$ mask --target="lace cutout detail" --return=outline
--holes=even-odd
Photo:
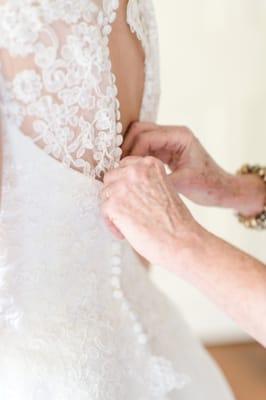
[[[33,131],[32,137],[47,153],[60,160],[66,165],[80,170],[87,175],[99,177],[102,172],[112,167],[122,154],[119,148],[122,142],[121,127],[119,121],[119,105],[116,97],[117,92],[109,58],[108,37],[119,1],[104,2],[102,11],[93,3],[81,0],[71,2],[55,1],[53,5],[46,1],[28,1],[21,8],[21,1],[9,2],[0,10],[3,29],[0,40],[0,47],[7,48],[9,53],[14,57],[32,56],[34,60],[34,68],[17,72],[13,80],[7,84],[11,101],[7,110],[11,115],[18,111],[19,117],[15,115],[18,124],[26,120],[31,121],[30,131]],[[57,32],[63,21],[68,32],[63,44],[59,39]],[[17,103],[16,107],[12,108],[12,104]]]
[[[84,0],[63,1],[25,0],[22,8],[20,0],[12,0],[1,6],[1,22],[0,49],[5,50],[20,66],[13,76],[8,76],[7,66],[2,65],[2,92],[2,107],[5,115],[10,118],[46,152],[67,166],[74,168],[92,177],[101,177],[103,172],[115,166],[121,155],[122,129],[115,77],[111,70],[111,64],[109,50],[109,37],[119,4],[119,0],[102,0],[101,7],[92,1]],[[155,28],[147,23],[149,15],[152,11],[147,1],[138,0],[128,3],[128,22],[143,44],[147,56],[146,63],[146,83],[141,115],[143,119],[152,119],[156,106],[154,102],[156,89],[154,63],[149,55],[154,54],[149,47],[156,41],[154,36]]]

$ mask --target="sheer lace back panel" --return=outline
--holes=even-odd
[[[94,178],[100,178],[103,172],[113,167],[121,157],[122,127],[116,82],[112,69],[109,47],[109,38],[119,5],[119,0],[73,0],[69,1],[55,0],[48,1],[40,0],[12,0],[0,2],[1,12],[0,26],[1,96],[1,107],[5,116],[15,122],[24,134],[28,136],[47,153],[64,164]],[[152,7],[147,0],[128,0],[128,22],[132,31],[136,33],[143,45],[146,55],[146,80],[141,115],[141,119],[154,119],[157,110],[158,88],[156,64],[152,58],[158,52],[153,50],[157,43],[156,31],[151,19]]]

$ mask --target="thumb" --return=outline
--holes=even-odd
[[[170,184],[172,184],[176,190],[182,193],[182,191],[184,188],[184,186],[188,186],[191,179],[191,176],[190,171],[186,170],[188,169],[182,169],[181,167],[179,168],[178,168],[168,175],[167,178]]]

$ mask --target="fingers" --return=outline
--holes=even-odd
[[[125,175],[125,173],[124,169],[120,166],[116,168],[105,173],[104,178],[104,184],[105,186],[110,184],[115,181],[123,179]]]
[[[139,163],[142,159],[141,157],[137,156],[128,156],[124,158],[123,158],[120,163],[119,166],[121,168],[125,167]]]
[[[110,182],[104,186],[101,192],[101,199],[103,203],[107,201],[111,198],[113,197],[114,189],[115,189],[115,185],[117,181],[118,180],[113,180],[115,181]]]
[[[129,155],[135,157],[153,156],[160,159],[162,162],[167,163],[175,156],[180,156],[189,145],[193,136],[192,132],[188,128],[181,126],[160,126],[153,124],[145,123],[147,124],[139,123],[135,123],[128,133],[123,146],[122,147],[124,157]]]
[[[155,130],[157,126],[155,123],[145,122],[136,122],[131,125],[124,138],[123,145],[122,143],[123,156],[125,157],[129,154],[136,137],[142,133],[153,130]]]
[[[164,178],[163,173],[166,176],[163,164],[158,160],[152,157],[146,157],[142,158],[136,157],[127,157],[123,163],[124,165],[115,169],[104,177],[104,185],[101,194],[102,203],[101,207],[105,222],[110,230],[117,238],[122,239],[124,234],[126,237],[130,232],[130,222],[133,226],[136,216],[136,210],[142,209],[143,205],[143,198],[146,192],[146,201],[149,206],[149,199],[153,198],[149,191],[150,184],[154,190],[158,190],[159,196],[161,192],[158,188]]]
[[[141,161],[141,157],[126,157],[120,162],[118,167],[105,173],[104,178],[104,185],[109,184],[115,181],[120,180],[126,177],[126,167],[133,165]]]
[[[149,178],[149,173],[152,171],[158,171],[158,168],[162,170],[165,173],[164,165],[158,160],[152,157],[146,157],[142,158],[138,157],[127,157],[121,162],[121,166],[105,174],[104,179],[104,185],[101,194],[102,204],[112,199],[117,198],[125,199],[132,184],[145,181]]]
[[[135,155],[140,157],[152,155],[161,150],[167,149],[167,145],[171,137],[169,133],[163,133],[158,130],[154,131],[150,131],[142,133],[138,136],[135,139],[130,150],[130,155],[134,157]]]
[[[107,226],[111,232],[116,238],[121,240],[125,238],[123,233],[126,226],[122,223],[125,213],[125,209],[127,206],[126,201],[127,203],[127,191],[126,187],[125,182],[116,181],[116,182],[110,184],[105,186],[101,193],[102,202],[101,207],[102,214],[105,222]]]
[[[119,182],[115,182],[104,186],[104,187],[101,192],[101,196],[102,206],[101,205],[103,218],[107,226],[110,231],[116,238],[120,240],[124,239],[124,236],[116,225],[114,219],[113,211],[114,205],[114,201],[113,199],[115,194],[119,193],[121,191],[120,188]]]
[[[123,240],[124,238],[123,234],[121,233],[115,225],[108,217],[104,215],[103,217],[106,225],[110,231],[114,236],[116,238],[119,240]]]

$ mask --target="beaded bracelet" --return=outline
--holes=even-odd
[[[259,214],[257,216],[249,217],[244,216],[240,214],[238,214],[238,218],[240,223],[244,224],[245,227],[252,229],[261,230],[266,229],[266,206],[265,204],[263,211]],[[251,174],[259,176],[263,181],[266,185],[266,167],[262,167],[257,165],[252,166],[247,164],[247,165],[242,166],[242,167],[238,172],[239,175],[244,175]]]

